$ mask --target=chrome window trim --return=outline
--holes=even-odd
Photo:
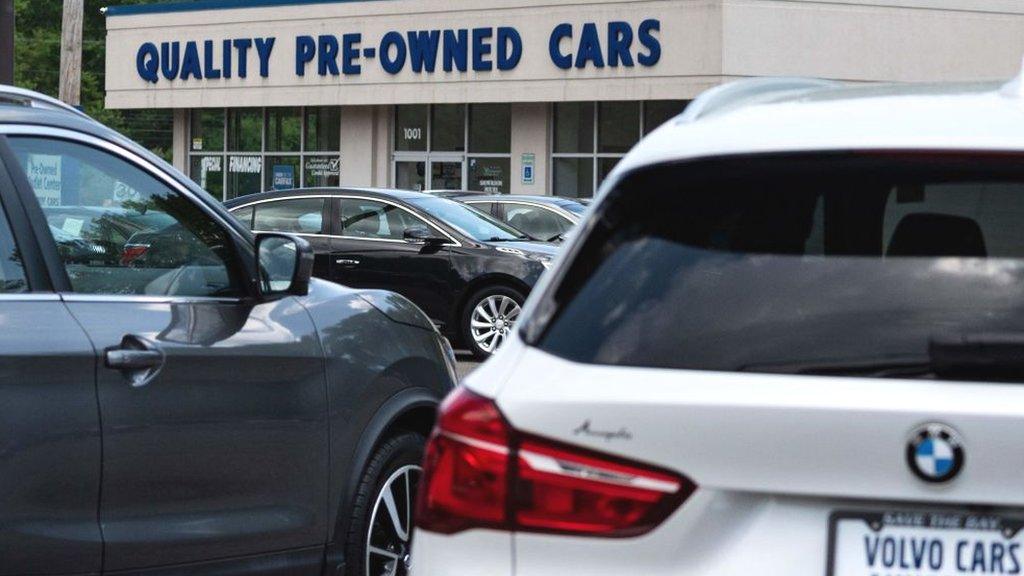
[[[458,247],[463,247],[462,243],[451,235],[419,214],[405,207],[390,200],[368,196],[350,195],[309,194],[259,200],[236,206],[229,209],[231,212],[259,204],[288,200],[301,199],[324,198],[351,199],[379,202],[399,209],[422,221],[427,225],[448,238],[451,243],[446,245]],[[396,239],[356,237],[340,235],[296,233],[300,236],[335,238],[341,239],[397,243],[407,244],[407,241]],[[252,233],[273,233],[273,231],[259,231],[254,229]]]
[[[186,303],[222,303],[237,304],[242,302],[243,298],[194,296],[150,295],[115,294],[87,294],[63,292],[59,294],[59,299],[71,303],[116,303],[120,302],[127,303],[144,303],[163,304]]]
[[[510,199],[503,199],[499,200],[465,200],[462,202],[470,205],[475,204],[499,204],[503,205],[512,204],[518,204],[536,207],[546,210],[567,219],[570,223],[574,225],[578,223],[579,219],[574,219],[568,211],[565,211],[560,208],[536,202]]]
[[[24,293],[0,293],[0,303],[5,302],[13,302],[20,301],[25,302],[60,301],[60,296],[56,293],[38,293],[26,292]]]

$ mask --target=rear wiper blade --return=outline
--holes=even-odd
[[[955,377],[981,376],[999,378],[1024,378],[1024,333],[1002,333],[988,332],[939,335],[932,336],[929,343],[929,356],[937,374]]]

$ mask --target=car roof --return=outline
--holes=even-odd
[[[618,175],[645,165],[712,156],[782,152],[864,150],[959,150],[1024,151],[1024,93],[1020,79],[1004,85],[996,83],[869,85],[848,85],[812,79],[761,79],[737,81],[705,92],[683,114],[661,126],[642,141],[618,164],[608,181],[615,181]]]
[[[309,187],[275,191],[270,191],[246,195],[226,201],[225,206],[231,208],[262,201],[311,195],[326,196],[344,196],[356,194],[369,197],[407,201],[419,199],[432,199],[437,197],[425,193],[406,190],[365,187]]]
[[[519,201],[552,204],[560,206],[574,202],[573,199],[556,196],[540,195],[500,194],[495,194],[491,195],[473,195],[457,199],[467,202],[492,202],[496,201],[511,202]]]

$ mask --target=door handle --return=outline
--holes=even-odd
[[[360,260],[350,259],[337,259],[336,264],[348,266],[356,266],[360,264]]]
[[[157,344],[139,336],[129,334],[124,336],[119,346],[108,348],[105,352],[105,364],[107,368],[119,370],[131,386],[136,388],[145,386],[155,379],[161,370],[165,362],[165,354]]]

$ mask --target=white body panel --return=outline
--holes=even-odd
[[[752,575],[820,576],[827,571],[830,517],[836,511],[882,512],[916,510],[956,513],[980,509],[1009,518],[1024,518],[1024,442],[1024,385],[909,379],[777,375],[620,367],[573,363],[524,344],[517,336],[465,383],[467,387],[494,400],[514,429],[681,473],[698,485],[696,492],[660,526],[643,536],[623,540],[514,533],[514,555],[507,560],[515,575],[614,574],[747,576]],[[758,104],[709,111],[698,120],[676,119],[649,136],[619,164],[605,186],[609,189],[626,171],[659,163],[725,155],[828,150],[913,150],[1024,151],[1024,97],[996,86],[829,89],[760,98]],[[938,421],[958,431],[966,452],[961,474],[947,483],[929,484],[914,476],[907,462],[908,441],[919,426]],[[527,302],[524,315],[531,315],[549,284],[585,234],[589,218]],[[420,565],[417,576],[450,574],[443,564]],[[628,431],[608,437],[578,431],[587,421],[591,431]],[[444,541],[446,545],[460,544],[471,532]],[[878,574],[918,573],[882,570]]]

